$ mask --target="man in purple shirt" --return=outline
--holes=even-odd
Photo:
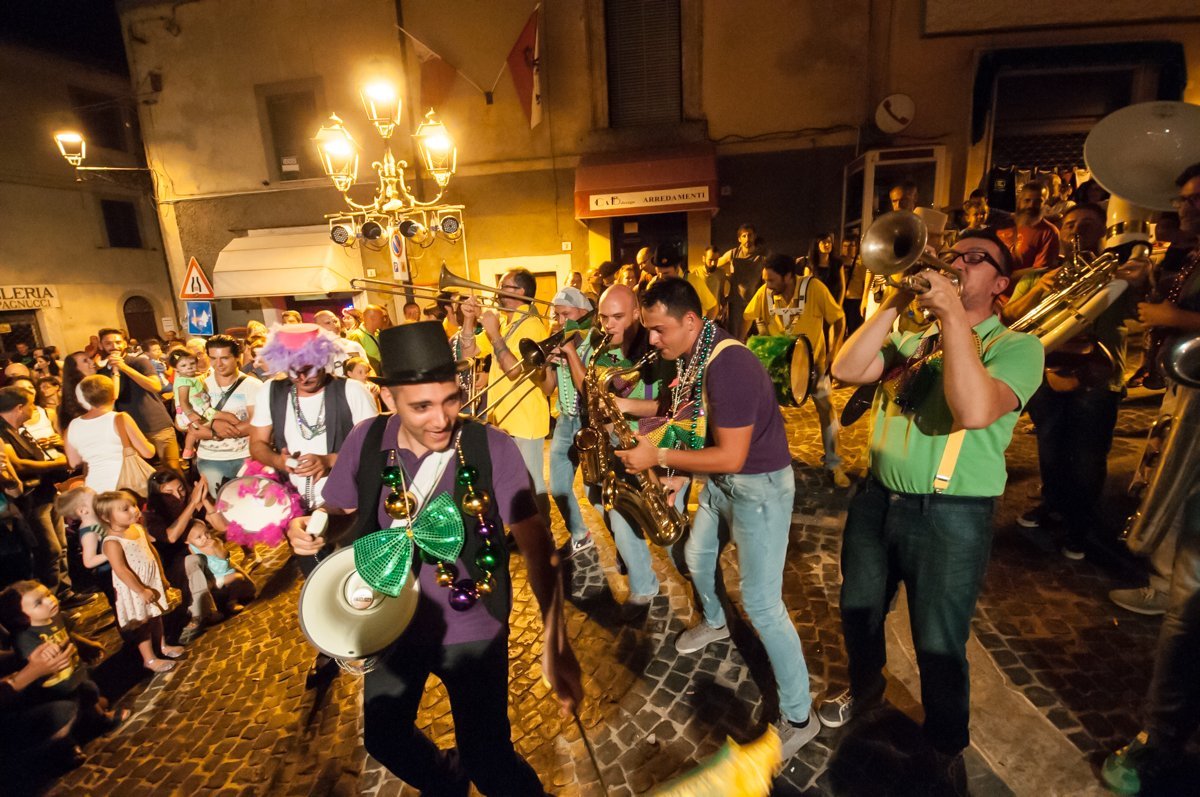
[[[709,475],[683,552],[705,619],[679,636],[675,646],[680,653],[691,653],[730,635],[715,585],[719,551],[718,525],[724,519],[737,546],[743,600],[747,614],[762,640],[778,684],[781,717],[775,727],[781,738],[784,761],[815,737],[821,725],[812,708],[808,675],[799,637],[782,599],[783,566],[786,558],[795,487],[787,438],[770,377],[754,354],[703,317],[699,297],[686,280],[671,278],[658,281],[641,296],[642,322],[664,359],[676,361],[678,377],[667,399],[668,413],[684,429],[675,448],[655,448],[643,437],[636,448],[615,452],[631,473],[657,467],[665,469],[668,485],[674,480],[673,470]]]
[[[391,393],[397,413],[361,422],[348,434],[324,488],[325,508],[333,514],[355,513],[354,526],[339,541],[345,544],[393,527],[411,527],[413,575],[420,583],[415,617],[364,680],[364,741],[367,751],[405,782],[424,793],[466,795],[472,782],[482,794],[544,794],[536,773],[513,749],[508,712],[508,619],[512,601],[503,526],[507,526],[519,547],[548,632],[543,672],[565,707],[572,708],[582,699],[579,666],[569,646],[553,631],[562,629],[561,593],[556,591],[558,572],[552,537],[540,517],[519,448],[503,431],[458,418],[462,402],[453,357],[440,323],[419,322],[380,331],[381,376],[372,379]],[[437,675],[448,691],[455,726],[456,750],[441,751],[413,724],[429,674]],[[297,556],[321,556],[329,547],[327,540],[307,534],[308,517],[294,520],[287,536]],[[435,526],[439,539],[457,537],[462,547],[457,555],[434,556],[422,542],[421,527]],[[451,509],[422,514],[440,502]]]

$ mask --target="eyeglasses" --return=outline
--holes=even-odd
[[[1181,208],[1185,205],[1190,205],[1192,208],[1200,210],[1200,193],[1195,193],[1188,195],[1182,195],[1171,199],[1171,205],[1177,209]]]
[[[977,265],[981,263],[986,262],[993,266],[996,270],[1002,274],[1007,273],[1004,267],[985,251],[973,249],[964,251],[950,250],[944,253],[941,257],[942,261],[948,265],[952,265],[960,259],[970,265]]]

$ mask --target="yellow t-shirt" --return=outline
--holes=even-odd
[[[687,280],[693,287],[696,291],[699,297],[702,309],[702,314],[706,317],[711,317],[711,312],[717,305],[717,300],[709,286],[706,273],[702,271],[689,270],[687,276]]]
[[[549,433],[550,412],[548,399],[534,379],[528,379],[500,402],[494,401],[512,387],[513,381],[521,379],[522,371],[517,368],[511,378],[503,376],[504,369],[493,355],[489,371],[488,410],[489,421],[513,437],[529,439],[542,439]],[[549,334],[543,321],[539,316],[514,314],[512,321],[501,321],[501,334],[506,337],[507,349],[519,360],[519,341],[526,339],[541,341]],[[480,356],[493,354],[492,345],[485,334],[476,337]],[[514,320],[517,327],[509,334]]]
[[[826,342],[825,327],[845,317],[843,310],[834,300],[827,287],[817,278],[807,278],[807,296],[803,313],[791,317],[790,323],[785,326],[787,316],[769,312],[772,304],[775,310],[796,307],[798,303],[800,288],[806,282],[805,278],[796,278],[793,296],[785,298],[773,297],[773,302],[768,302],[766,283],[759,287],[743,313],[746,323],[759,322],[758,333],[774,336],[789,335],[806,337],[812,346],[814,361],[820,365],[824,364],[826,353]],[[766,332],[762,331],[765,324]]]

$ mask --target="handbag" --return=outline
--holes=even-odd
[[[132,491],[141,497],[146,498],[148,494],[147,485],[148,477],[156,471],[131,445],[124,424],[121,420],[122,413],[117,413],[114,419],[114,425],[121,440],[123,451],[123,458],[116,485],[115,490],[127,489]]]

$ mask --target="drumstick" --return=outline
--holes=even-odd
[[[583,741],[587,752],[600,784],[602,793],[607,793],[608,791],[603,779],[600,766],[591,743],[582,723],[577,709],[572,709],[572,716]]]

